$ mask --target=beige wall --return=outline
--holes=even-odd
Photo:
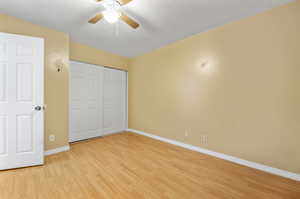
[[[47,108],[45,112],[45,149],[48,150],[64,146],[68,144],[69,134],[69,86],[69,53],[70,55],[70,59],[85,62],[113,67],[127,70],[129,59],[108,53],[73,42],[70,43],[68,34],[59,32],[12,17],[0,14],[0,32],[12,33],[44,38],[45,40],[45,104],[47,104]],[[65,63],[65,67],[63,68],[62,72],[58,73],[55,67],[57,60],[61,60]],[[48,138],[50,134],[54,134],[56,138],[55,142],[50,142]]]
[[[0,31],[5,32],[45,38],[45,101],[47,108],[45,115],[45,141],[46,149],[51,149],[66,145],[68,141],[68,58],[79,61],[125,69],[129,68],[130,99],[129,110],[129,115],[130,128],[141,130],[242,158],[295,172],[300,173],[299,121],[300,115],[299,75],[300,65],[299,53],[300,49],[300,42],[299,37],[300,1],[285,6],[205,33],[191,37],[132,60],[101,51],[73,42],[69,43],[68,35],[36,25],[11,17],[0,14]],[[62,59],[65,63],[65,67],[61,73],[57,73],[55,69],[55,63],[57,59]],[[200,141],[201,135],[208,135],[208,143],[203,145]],[[56,135],[56,142],[46,141],[50,134]],[[189,135],[185,137],[185,131],[189,131]]]
[[[300,1],[298,1],[273,10],[191,37],[134,59],[129,68],[129,127],[209,149],[293,172],[300,173],[300,69]],[[208,143],[202,145],[200,135],[208,135]],[[190,131],[186,138],[185,134],[186,130]]]
[[[19,34],[37,37],[41,37],[45,39],[45,104],[47,104],[47,109],[45,112],[45,150],[56,148],[68,144],[68,71],[69,49],[69,37],[64,33],[55,31],[36,25],[24,21],[13,17],[2,15],[0,13],[0,32],[4,32],[16,34]],[[60,58],[65,63],[65,67],[59,74],[55,69],[55,62]],[[47,138],[50,134],[54,134],[56,137],[56,141],[50,143]]]
[[[103,51],[84,45],[80,44],[76,42],[71,42],[70,45],[70,59],[72,60],[85,62],[87,63],[99,65],[112,67],[120,69],[127,70],[129,62],[129,58],[123,57],[116,55]]]

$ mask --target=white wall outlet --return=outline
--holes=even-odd
[[[53,135],[49,135],[49,141],[54,142],[55,140],[55,135],[51,134]]]
[[[185,137],[188,137],[189,135],[189,131],[187,130],[185,130]]]
[[[205,135],[205,141],[204,139],[206,145],[207,143],[208,145],[208,137],[209,136]]]
[[[203,144],[207,144],[208,142],[208,136],[206,135],[201,135],[200,138],[200,143]]]

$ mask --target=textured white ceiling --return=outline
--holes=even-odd
[[[103,20],[95,25],[89,24],[86,22],[97,13],[103,9],[101,3],[97,3],[93,0],[0,0],[0,13],[18,17],[31,22],[69,33],[72,40],[100,49],[117,54],[130,57],[140,55],[175,41],[186,37],[239,19],[244,17],[253,15],[283,4],[293,1],[294,0],[134,0],[122,8],[125,12],[141,24],[140,29],[134,30],[124,23],[120,22],[116,25],[112,25]]]

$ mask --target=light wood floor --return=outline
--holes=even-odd
[[[58,154],[47,157],[44,166],[5,171],[0,172],[0,199],[108,199],[112,198],[129,199],[141,199],[145,198],[154,199],[193,199],[300,199],[300,183],[228,162],[195,152],[130,133],[124,133],[76,143],[71,145],[71,151]]]

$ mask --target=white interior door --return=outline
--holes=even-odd
[[[84,63],[73,61],[72,60],[70,70],[70,140],[71,142],[90,138],[123,131],[127,128],[127,72],[122,71]]]
[[[0,33],[0,170],[30,166],[43,164],[44,141],[43,136],[44,132],[43,127],[43,93],[44,83],[43,79],[44,71],[44,43],[43,39],[23,36],[3,33]]]

